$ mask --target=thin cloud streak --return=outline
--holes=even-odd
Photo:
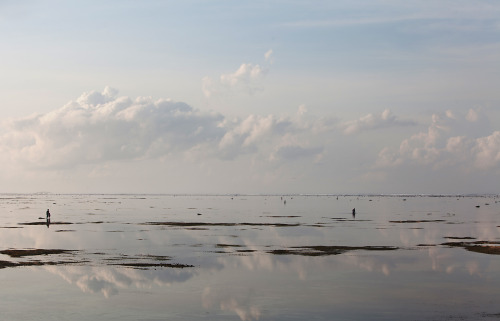
[[[298,28],[326,28],[360,26],[399,23],[406,23],[419,22],[425,28],[429,27],[439,29],[463,30],[464,21],[471,23],[466,27],[470,28],[472,24],[476,26],[483,26],[485,21],[497,19],[499,11],[498,6],[486,2],[462,3],[458,7],[455,1],[441,1],[432,3],[428,2],[424,3],[420,1],[406,1],[403,3],[399,1],[385,1],[382,3],[378,3],[371,1],[358,1],[354,2],[350,1],[341,1],[331,4],[322,10],[330,10],[332,17],[336,14],[341,13],[337,18],[307,20],[307,19],[285,22],[281,24],[283,27]],[[366,9],[362,11],[358,10],[360,5]],[[451,21],[456,21],[461,23],[448,23]]]

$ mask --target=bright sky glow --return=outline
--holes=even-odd
[[[29,1],[0,1],[0,104],[0,192],[31,192],[256,193],[499,193],[500,169],[500,5],[497,1],[223,1]]]

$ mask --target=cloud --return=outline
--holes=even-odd
[[[215,81],[212,77],[206,76],[202,79],[202,91],[206,98],[210,98],[215,95],[224,94],[234,92],[239,92],[251,95],[263,90],[262,82],[269,70],[268,67],[264,67],[258,64],[248,63],[242,63],[236,71],[230,73],[222,74]],[[264,55],[265,61],[268,65],[274,63],[273,51],[269,50]]]
[[[470,109],[466,116],[466,120],[470,122],[474,122],[478,121],[479,115],[478,117],[478,113],[473,109]]]
[[[320,137],[325,134],[334,130],[333,121],[326,118],[309,118],[305,106],[299,106],[297,114],[293,117],[277,117],[271,114],[266,116],[254,115],[250,115],[241,120],[227,121],[223,126],[226,130],[225,134],[220,141],[218,147],[220,156],[226,159],[233,159],[244,154],[254,153],[258,150],[262,152],[263,156],[271,161],[290,161],[305,158],[316,157],[324,150],[324,141]],[[317,140],[321,143],[310,142]]]
[[[224,74],[220,76],[220,81],[222,85],[229,87],[235,87],[240,85],[247,86],[251,91],[250,83],[258,80],[263,76],[264,72],[261,66],[257,65],[253,65],[249,63],[243,63],[234,73]]]
[[[274,61],[273,52],[273,50],[272,49],[268,50],[264,55],[265,59],[265,61],[271,63],[271,65]]]
[[[219,148],[225,157],[231,158],[242,152],[249,152],[255,150],[257,144],[261,143],[264,138],[291,130],[292,124],[288,119],[278,119],[273,115],[264,116],[250,115],[242,120],[236,120],[227,124],[227,130],[225,134],[222,138],[219,144]]]
[[[228,119],[219,113],[212,113],[199,111],[184,103],[164,99],[119,97],[116,90],[107,87],[101,92],[88,92],[60,108],[44,114],[39,114],[24,118],[11,120],[5,123],[0,134],[0,150],[4,164],[13,164],[24,169],[69,169],[86,164],[104,164],[123,161],[134,161],[170,157],[177,157],[188,154],[198,159],[234,159],[240,156],[250,154],[260,155],[260,159],[268,161],[273,153],[275,159],[280,158],[289,160],[313,156],[321,151],[323,146],[312,146],[309,141],[313,128],[321,128],[325,131],[329,130],[328,120],[310,118],[304,106],[299,107],[299,112],[294,117],[277,117],[271,114],[266,116],[250,115],[241,119]],[[275,146],[282,146],[277,151]]]
[[[450,6],[454,2],[444,1],[429,3],[422,3],[418,1],[407,1],[403,3],[396,1],[364,1],[363,5],[366,10],[363,15],[359,15],[358,3],[352,5],[345,2],[333,2],[321,10],[331,10],[330,19],[298,20],[283,23],[283,27],[296,28],[339,28],[363,26],[374,26],[384,24],[406,24],[418,22],[418,29],[433,31],[440,30],[483,30],[496,22],[499,10],[497,6],[487,2],[471,3],[460,3],[460,9],[450,10]],[[342,13],[335,16],[335,12]],[[414,32],[415,27],[410,30]]]
[[[126,97],[116,97],[116,91],[107,87],[103,92],[89,92],[70,102],[61,108],[48,113],[11,121],[4,126],[4,131],[0,133],[0,150],[7,155],[13,163],[19,163],[31,168],[52,168],[71,167],[78,164],[97,163],[120,160],[130,160],[162,156],[174,152],[186,150],[200,144],[212,141],[218,141],[224,134],[224,130],[218,127],[224,116],[217,114],[201,112],[184,103],[161,99],[155,100],[150,97],[140,97],[133,100]]]
[[[339,125],[344,134],[348,135],[358,133],[358,132],[376,129],[387,128],[398,126],[412,126],[417,124],[412,121],[402,121],[392,114],[392,113],[389,109],[385,109],[380,115],[374,115],[370,113],[356,120],[345,122]]]
[[[260,320],[261,312],[257,305],[252,305],[251,302],[254,301],[255,294],[251,291],[244,295],[239,295],[235,293],[220,293],[216,292],[209,287],[204,289],[202,296],[202,303],[204,308],[211,308],[215,306],[219,306],[220,310],[237,314],[242,321]]]
[[[202,90],[205,96],[209,98],[215,94],[218,94],[228,92],[243,92],[252,95],[259,91],[263,90],[261,83],[267,71],[257,64],[243,63],[239,67],[235,72],[220,75],[218,82],[207,76],[202,79]]]
[[[488,116],[495,111],[477,107],[466,111],[452,110],[432,115],[427,125],[396,117],[390,110],[366,115],[355,120],[341,122],[332,115],[316,116],[308,111],[306,105],[298,105],[293,114],[269,115],[249,114],[242,117],[229,117],[221,113],[200,111],[185,103],[147,97],[132,98],[118,95],[117,91],[108,87],[103,90],[88,92],[59,108],[47,113],[3,121],[0,127],[0,160],[3,164],[0,175],[5,184],[22,190],[28,184],[42,190],[49,179],[56,186],[68,186],[68,177],[77,182],[73,188],[76,192],[85,184],[89,190],[105,186],[114,191],[126,172],[129,181],[141,182],[129,187],[142,186],[152,192],[162,189],[165,181],[172,191],[182,188],[188,190],[195,186],[201,192],[212,188],[214,179],[220,179],[223,193],[233,189],[242,189],[248,192],[286,190],[290,187],[296,192],[303,192],[304,188],[318,193],[330,189],[332,179],[343,189],[359,192],[359,182],[377,182],[379,185],[361,185],[369,192],[377,189],[382,182],[394,187],[402,173],[409,179],[419,178],[422,185],[428,184],[428,178],[435,178],[438,168],[443,178],[467,181],[489,171],[500,172],[500,131],[489,123],[495,118]],[[294,186],[289,181],[302,182]],[[355,135],[367,132],[371,135]]]
[[[202,92],[206,98],[210,98],[215,94],[216,88],[216,84],[214,80],[210,77],[208,76],[206,76],[202,78]]]
[[[448,110],[445,115],[433,114],[431,123],[426,131],[415,134],[401,142],[397,150],[386,147],[379,152],[377,167],[391,167],[411,164],[421,166],[429,166],[434,169],[438,169],[451,166],[458,166],[469,171],[474,168],[480,170],[500,169],[500,131],[495,131],[484,136],[480,135],[491,126],[486,125],[487,118],[480,109],[470,109],[466,115],[458,115]]]
[[[498,168],[500,164],[500,131],[496,131],[487,137],[482,137],[475,140],[472,150],[475,158],[474,163],[476,167],[484,170],[488,170],[494,168]]]
[[[49,266],[44,269],[59,276],[70,284],[76,285],[82,292],[89,293],[100,293],[107,298],[111,296],[119,294],[120,290],[130,288],[147,288],[154,285],[159,286],[168,286],[175,283],[182,283],[187,281],[195,275],[192,272],[169,269],[158,271],[151,273],[146,270],[105,268],[106,269],[89,266],[83,266],[55,267]]]

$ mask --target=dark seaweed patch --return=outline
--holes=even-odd
[[[8,267],[13,267],[18,266],[18,264],[13,262],[7,261],[0,261],[0,269],[2,269]]]
[[[394,220],[388,221],[391,223],[424,223],[441,222],[445,222],[445,220],[435,219],[437,220]]]
[[[489,246],[468,246],[464,248],[467,250],[473,252],[481,253],[486,254],[496,255],[500,255],[500,246],[491,246],[487,245]]]
[[[332,220],[340,222],[368,222],[373,220],[365,219],[359,219],[343,218],[329,218]]]
[[[55,265],[61,265],[80,264],[86,263],[90,262],[86,260],[82,260],[80,261],[35,261],[19,262],[15,265],[18,267],[35,266]]]
[[[271,215],[267,216],[260,216],[262,217],[277,218],[298,218],[302,216],[299,216],[295,215],[285,216],[274,215]]]
[[[473,240],[477,238],[472,237],[456,237],[446,236],[443,238],[449,239],[464,240]]]
[[[172,259],[173,258],[169,256],[159,255],[142,255],[138,256],[141,258],[154,259],[152,260],[163,261],[167,261]]]
[[[138,262],[140,263],[124,263],[110,264],[112,265],[128,267],[144,269],[147,268],[157,267],[178,268],[185,268],[194,267],[193,265],[174,263],[142,263]]]
[[[481,313],[481,316],[484,318],[499,318],[500,320],[500,313]]]
[[[2,254],[8,255],[12,257],[18,257],[31,256],[42,255],[63,254],[77,252],[73,250],[53,249],[9,249],[7,250],[0,251],[1,255]]]
[[[34,222],[18,223],[20,225],[47,225],[47,223],[46,221],[42,221],[40,222]],[[69,222],[50,222],[50,225],[66,225],[73,224],[75,223]]]
[[[60,261],[54,262],[55,261],[48,262],[36,261],[22,262],[18,262],[0,261],[0,269],[6,268],[9,267],[20,267],[33,266],[54,265],[61,265],[74,264],[75,262]]]
[[[284,227],[289,227],[300,226],[300,224],[298,223],[289,224],[285,223],[218,223],[196,222],[146,222],[144,223],[139,223],[142,225],[148,225],[169,226],[188,227],[211,226],[263,226]]]
[[[455,247],[460,247],[472,252],[495,255],[500,255],[500,242],[486,241],[477,241],[473,242],[447,242],[440,244],[444,246]]]
[[[358,250],[379,251],[397,250],[398,247],[391,246],[364,246],[360,247],[344,246],[305,246],[301,247],[293,247],[286,249],[279,249],[268,251],[268,253],[278,255],[292,255],[315,256],[336,255],[344,253],[350,251]]]
[[[242,247],[242,245],[232,244],[226,244],[218,243],[220,244],[216,244],[216,247]]]
[[[133,256],[122,254],[118,256],[103,258],[101,262],[107,265],[130,267],[143,269],[159,267],[182,268],[193,267],[192,265],[173,263],[164,263],[172,259],[171,257],[162,255],[148,255],[148,254]],[[8,267],[21,267],[32,266],[55,265],[84,264],[84,263],[93,264],[99,263],[92,260],[84,259],[74,256],[73,260],[65,261],[45,259],[44,261],[35,259],[28,261],[19,261],[15,262],[7,261],[0,261],[0,269]],[[61,254],[70,254],[75,255],[76,252],[81,252],[74,250],[52,249],[9,249],[7,250],[0,251],[1,254],[9,255],[11,257],[16,258],[38,256],[45,256]],[[107,255],[103,253],[98,253],[90,253],[90,254],[102,256]]]
[[[1,254],[4,254],[14,258],[26,257],[39,256],[43,256],[72,253],[77,251],[72,250],[52,249],[10,249],[6,250],[0,251]],[[48,265],[65,265],[79,263],[84,263],[89,262],[84,260],[76,261],[47,261],[33,260],[31,261],[14,262],[4,261],[0,261],[0,268],[11,267],[39,266]]]

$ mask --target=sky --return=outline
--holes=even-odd
[[[216,0],[146,1],[111,0],[107,1],[0,0],[0,193],[52,192],[57,193],[138,193],[342,194],[346,193],[431,194],[500,193],[500,1],[343,0],[237,1]]]

